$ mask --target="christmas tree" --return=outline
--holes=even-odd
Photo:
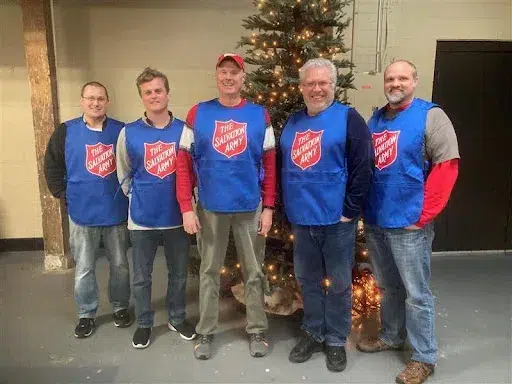
[[[344,33],[350,22],[343,9],[352,2],[345,0],[254,0],[253,4],[257,7],[258,13],[243,20],[243,27],[254,32],[249,36],[242,37],[238,46],[246,48],[245,61],[259,67],[247,75],[245,97],[265,106],[270,114],[277,139],[289,114],[305,107],[299,88],[299,68],[310,58],[322,57],[332,60],[339,73],[335,96],[337,100],[346,101],[346,90],[353,87],[352,63],[344,57],[348,51],[344,43]]]
[[[284,123],[290,114],[305,107],[299,87],[299,68],[310,58],[324,57],[332,61],[338,70],[338,79],[335,92],[335,99],[347,103],[347,90],[353,87],[352,63],[346,58],[347,49],[344,43],[344,34],[350,23],[345,11],[346,7],[351,4],[351,0],[253,0],[258,13],[243,20],[243,27],[253,32],[248,36],[242,37],[238,46],[246,49],[245,62],[254,66],[255,70],[247,73],[244,97],[266,107],[270,115],[275,132],[277,147]],[[282,205],[278,198],[273,226],[267,237],[266,258],[263,267],[273,293],[270,298],[266,298],[267,310],[275,313],[290,314],[302,305],[298,286],[293,273],[293,236],[282,212]],[[367,251],[364,245],[364,233],[359,225],[356,246],[356,267],[353,274],[354,296],[354,309],[361,313],[375,307],[377,298],[370,270],[364,263],[368,261]],[[232,291],[238,300],[243,301],[243,285],[239,283],[242,279],[240,267],[237,258],[234,243],[231,236],[224,267],[221,271],[221,281],[224,292]],[[327,291],[330,283],[327,279],[322,283]]]

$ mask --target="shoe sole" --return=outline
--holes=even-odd
[[[126,328],[131,326],[133,322],[131,319],[128,323],[124,324],[118,323],[115,321],[114,320],[114,325],[119,328]]]
[[[312,351],[312,352],[303,359],[291,358],[293,357],[289,356],[289,361],[293,363],[301,363],[305,362],[311,358],[314,353],[321,352],[323,351],[323,346],[320,346]]]
[[[143,349],[149,346],[150,342],[150,339],[148,339],[148,341],[145,345],[143,344],[135,344],[132,340],[132,346],[137,349]]]
[[[397,376],[395,379],[395,383],[400,384],[407,384],[407,381],[402,380],[401,378]],[[427,377],[427,379],[425,381],[434,374],[435,370],[433,370]]]
[[[83,335],[76,335],[78,334],[74,333],[75,338],[76,338],[80,339],[90,337],[88,336],[92,335],[93,331],[92,331],[88,333]]]
[[[251,356],[254,357],[259,358],[263,357],[267,355],[267,353],[262,353],[256,352],[258,353],[251,353]]]
[[[189,341],[195,339],[196,335],[196,333],[195,333],[190,337],[188,337],[182,334],[175,328],[174,327],[171,323],[168,323],[168,327],[171,331],[176,332],[179,334],[182,339]],[[206,360],[207,358],[203,359],[201,360]]]
[[[90,332],[83,335],[76,335],[78,334],[74,333],[75,338],[82,339],[82,338],[86,338],[90,336],[91,336],[94,331],[95,328],[93,327]]]

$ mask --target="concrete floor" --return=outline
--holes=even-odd
[[[0,383],[194,383],[199,382],[242,383],[392,383],[404,364],[404,352],[387,352],[370,355],[355,350],[355,342],[362,333],[376,333],[376,319],[369,319],[360,330],[356,321],[348,346],[348,368],[342,373],[334,374],[327,371],[323,354],[317,354],[308,362],[298,365],[289,364],[287,357],[298,333],[298,317],[271,317],[269,337],[271,352],[266,358],[256,359],[250,357],[244,330],[244,315],[233,299],[223,299],[221,309],[221,329],[215,340],[213,358],[208,361],[197,361],[193,356],[191,342],[186,342],[167,330],[164,303],[166,271],[161,248],[155,264],[153,288],[154,307],[157,311],[152,344],[146,350],[136,350],[130,345],[135,326],[119,330],[112,325],[106,294],[108,266],[104,258],[99,260],[98,271],[102,302],[94,335],[87,339],[79,340],[72,335],[76,320],[73,296],[73,271],[49,275],[43,272],[42,252],[0,253]],[[437,334],[439,346],[439,365],[429,383],[512,383],[512,377],[512,255],[487,255],[437,256],[433,258],[433,290],[437,298]],[[192,321],[197,320],[197,278],[190,278],[188,314]]]

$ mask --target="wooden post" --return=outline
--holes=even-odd
[[[45,249],[44,253],[45,257],[44,262],[46,271],[52,271],[71,268],[73,264],[68,245],[69,232],[66,209],[63,201],[53,198],[48,190],[44,175],[44,156],[47,143],[59,120],[58,110],[57,83],[51,7],[51,0],[21,0],[24,42],[30,87],[35,140],[38,177],[42,214],[42,223]]]

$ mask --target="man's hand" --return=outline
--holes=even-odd
[[[189,211],[182,214],[183,218],[183,224],[185,232],[189,234],[195,234],[201,230],[201,226],[198,218],[195,212],[193,211]]]
[[[268,233],[270,229],[272,224],[272,220],[273,210],[266,208],[265,207],[260,215],[258,229],[259,227],[258,233],[259,235],[266,236]]]
[[[340,220],[340,221],[344,223],[350,222],[354,219],[352,218],[348,218],[344,216],[342,216]]]
[[[420,230],[421,228],[421,227],[414,225],[410,225],[406,227],[403,229],[410,230]]]

